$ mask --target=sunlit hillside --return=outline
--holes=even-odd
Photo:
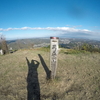
[[[50,51],[45,48],[40,49],[20,50],[17,51],[11,54],[0,56],[0,100],[100,100],[100,53],[91,53],[87,52],[75,54],[69,54],[67,49],[61,49],[58,56],[58,61],[57,74],[55,79],[53,80],[48,79],[48,75],[50,71],[49,68],[49,52]]]

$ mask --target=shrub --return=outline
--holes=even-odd
[[[80,48],[75,48],[75,50],[80,50],[78,51],[82,50],[80,51],[84,50],[82,51],[94,52],[99,52],[100,54],[100,48],[95,48],[93,45],[85,43],[84,44],[79,47]]]

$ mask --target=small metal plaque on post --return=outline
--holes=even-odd
[[[50,37],[50,66],[51,74],[51,78],[54,79],[56,75],[57,63],[58,49],[58,42],[59,38],[57,37]]]

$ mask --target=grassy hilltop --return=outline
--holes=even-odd
[[[35,96],[41,97],[37,99],[46,100],[100,100],[100,53],[92,53],[86,52],[75,54],[68,53],[68,49],[63,49],[59,52],[58,59],[58,63],[57,74],[55,80],[51,81],[52,80],[47,80],[47,78],[49,70],[49,52],[50,51],[45,48],[43,49],[39,48],[41,49],[21,50],[20,50],[14,53],[5,55],[4,56],[0,56],[0,100],[30,100],[35,100],[31,98],[33,94],[33,98],[37,97]]]

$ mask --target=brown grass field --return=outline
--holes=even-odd
[[[49,54],[48,50],[38,49],[32,49],[30,50],[20,50],[14,53],[5,55],[4,56],[0,56],[0,100],[100,100],[100,54],[98,53],[88,53],[70,54],[66,54],[67,50],[65,49],[61,50],[58,56],[58,64],[56,78],[52,80],[47,79],[49,71]]]

